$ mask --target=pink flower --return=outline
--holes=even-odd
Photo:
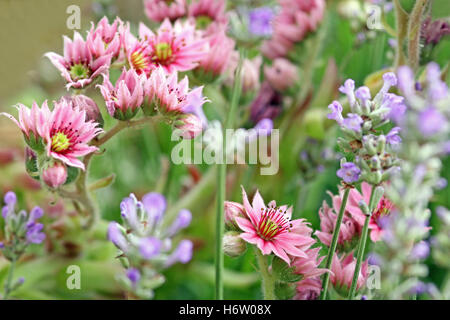
[[[260,80],[259,82],[260,74],[260,67],[262,63],[262,59],[261,56],[257,56],[252,59],[245,59],[242,64],[241,77],[242,89],[244,93],[254,91],[259,89],[260,85]],[[236,51],[235,54],[230,61],[229,66],[229,71],[228,77],[224,82],[231,87],[234,82],[235,74],[235,70],[237,67],[239,59],[239,56]]]
[[[46,151],[48,156],[61,161],[67,165],[80,168],[84,170],[84,164],[76,157],[81,157],[99,149],[87,143],[103,131],[96,122],[86,120],[86,112],[78,108],[74,108],[72,104],[65,99],[61,99],[59,102],[55,102],[53,111],[50,111],[45,101],[40,109],[34,102],[31,110],[23,105],[19,105],[19,121],[9,114],[4,114],[14,121],[25,134],[25,139],[32,149],[38,152]],[[34,144],[30,143],[31,132],[38,142]]]
[[[243,203],[245,210],[246,218],[236,217],[235,220],[239,227],[244,232],[239,236],[246,241],[257,246],[265,256],[266,255],[273,253],[290,265],[291,259],[288,255],[307,258],[309,256],[304,252],[315,242],[310,236],[311,230],[306,224],[303,219],[299,219],[291,221],[292,208],[287,208],[287,206],[276,207],[275,201],[271,201],[267,208],[258,190],[255,195],[251,206],[247,196],[243,188]]]
[[[283,91],[292,86],[298,79],[298,71],[297,67],[288,60],[283,58],[277,58],[273,60],[272,66],[264,66],[264,74],[265,78],[273,88],[279,91]]]
[[[332,263],[330,280],[333,285],[337,290],[344,289],[350,289],[355,269],[356,263],[356,259],[353,255],[353,252],[347,255],[343,255],[339,258],[335,252]],[[367,280],[368,274],[368,262],[366,261],[362,263],[360,272],[358,276],[357,285],[357,290],[364,286]]]
[[[208,31],[208,33],[204,36],[208,39],[210,48],[208,55],[200,62],[198,69],[201,69],[203,72],[212,74],[214,76],[219,76],[225,72],[229,64],[233,51],[235,45],[235,41],[231,38],[227,37],[226,32],[223,28],[219,28],[213,32]]]
[[[48,121],[48,131],[45,137],[47,151],[47,155],[59,160],[70,166],[77,167],[84,170],[85,166],[78,158],[98,150],[99,148],[87,145],[91,140],[103,131],[102,129],[97,127],[99,124],[92,121],[86,121],[86,112],[73,107],[64,100],[59,102],[54,103],[54,108]]]
[[[197,20],[201,18],[207,18],[210,22],[214,22],[217,24],[228,24],[228,19],[226,15],[225,8],[226,4],[224,0],[195,0],[190,3],[188,10],[189,17],[193,17]]]
[[[362,194],[356,189],[351,189],[346,209],[352,216],[356,220],[357,220],[361,227],[362,228],[365,220],[365,216],[358,206],[359,200],[364,200],[368,204],[369,204],[372,188],[370,184],[363,182],[361,186]],[[377,205],[373,213],[370,222],[369,220],[370,237],[372,241],[376,242],[380,240],[383,232],[380,221],[381,218],[389,215],[391,211],[396,210],[390,200],[383,196],[380,201]]]
[[[240,217],[245,218],[245,209],[243,205],[239,203],[230,201],[225,201],[224,205],[225,221],[225,225],[230,228],[234,229],[239,227],[235,221],[235,217]]]
[[[195,115],[193,114],[183,114],[177,121],[177,123],[176,128],[182,131],[182,137],[186,139],[192,139],[196,137],[202,132],[203,128],[201,120]]]
[[[111,55],[112,58],[117,58],[119,55],[121,47],[121,41],[120,36],[118,32],[119,27],[123,22],[118,18],[110,25],[107,18],[103,17],[98,23],[96,28],[92,22],[91,28],[86,38],[86,43],[94,58],[98,58],[107,55]]]
[[[51,188],[56,188],[60,186],[66,182],[67,178],[67,170],[66,166],[62,163],[58,161],[55,163],[43,170],[42,174],[42,178],[45,184]]]
[[[334,196],[330,194],[333,202],[333,208],[330,208],[324,200],[322,207],[319,209],[320,223],[320,230],[316,231],[315,234],[324,245],[330,246],[337,218],[337,214],[340,208],[341,200],[340,196]],[[338,244],[344,249],[353,247],[354,240],[358,238],[362,228],[360,224],[347,212],[345,212],[340,229],[338,240]]]
[[[166,18],[159,28],[156,34],[154,33],[143,24],[140,24],[139,33],[140,42],[128,34],[126,42],[127,57],[130,64],[133,68],[148,75],[159,66],[163,67],[169,73],[176,71],[186,71],[194,69],[208,54],[209,49],[207,40],[202,38],[196,31],[195,27],[192,23],[188,22],[183,23],[178,20],[173,25]]]
[[[18,120],[11,115],[7,113],[0,113],[0,115],[4,115],[10,119],[20,128],[24,135],[25,140],[32,149],[42,151],[43,149],[43,143],[42,139],[46,136],[48,129],[48,120],[51,116],[51,112],[48,107],[46,100],[42,105],[41,109],[36,102],[33,102],[31,109],[22,104],[18,104],[17,108],[18,110]]]
[[[131,68],[132,68],[139,74],[146,74],[147,76],[150,74],[154,67],[151,57],[151,48],[145,40],[139,40],[131,34],[129,24],[126,24],[122,29],[122,40],[125,52],[126,58]]]
[[[296,293],[294,297],[293,296],[293,300],[315,300],[319,298],[321,290],[322,290],[322,283],[319,277],[315,277],[317,278],[308,278],[297,282],[296,287]]]
[[[110,54],[105,54],[97,58],[92,53],[87,44],[78,32],[74,32],[74,40],[69,39],[68,37],[64,36],[64,56],[51,52],[44,54],[60,72],[63,77],[67,82],[66,88],[68,89],[72,87],[77,89],[86,87],[94,81],[94,79],[103,74],[107,74],[109,69],[112,55]]]
[[[295,273],[302,275],[302,280],[308,278],[314,278],[319,276],[327,271],[327,269],[319,268],[320,264],[324,258],[318,256],[320,248],[313,248],[305,251],[307,257],[294,257],[292,264],[295,268]]]
[[[107,76],[104,76],[104,81],[103,85],[98,85],[105,100],[107,109],[110,115],[120,120],[128,120],[135,116],[137,112],[143,103],[144,99],[144,82],[147,80],[144,74],[139,76],[133,68],[127,71],[124,67],[122,73],[116,82],[114,87]]]
[[[303,40],[307,33],[315,30],[322,19],[325,7],[325,0],[280,0],[281,12],[273,19],[273,37],[269,40],[265,41],[261,49],[264,55],[271,59],[285,56],[292,48],[294,44]]]
[[[157,22],[161,22],[167,18],[172,21],[182,17],[186,14],[186,0],[175,0],[171,1],[163,0],[145,0],[144,3],[145,9],[145,13],[150,20]]]
[[[144,86],[145,99],[148,99],[147,104],[154,107],[162,113],[183,113],[184,108],[190,100],[189,96],[201,93],[203,87],[198,87],[191,91],[189,89],[188,79],[186,76],[178,83],[178,76],[177,72],[167,74],[162,67],[160,67],[153,71]],[[205,102],[207,100],[203,98]]]

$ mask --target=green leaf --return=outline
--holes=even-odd
[[[288,283],[300,281],[302,277],[301,275],[297,274],[294,273],[295,269],[295,267],[290,267],[286,262],[281,259],[275,256],[272,262],[272,269],[273,273],[277,279],[278,280],[284,282],[288,282]]]

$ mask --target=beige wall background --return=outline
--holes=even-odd
[[[92,19],[92,7],[95,0],[81,0],[77,1],[63,0],[0,0],[0,109],[4,110],[7,102],[18,94],[32,82],[37,72],[41,72],[39,66],[43,63],[48,63],[42,55],[50,50],[62,54],[63,48],[62,36],[67,35],[71,37],[74,31],[67,28],[66,23],[69,14],[66,13],[67,7],[74,4],[80,6],[81,12],[81,34],[84,35],[89,26]],[[123,20],[140,21],[147,21],[143,12],[142,0],[115,0],[110,2],[117,7],[117,13]]]

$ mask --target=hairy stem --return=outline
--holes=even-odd
[[[262,278],[262,288],[264,300],[276,300],[275,293],[274,294],[275,284],[274,277],[269,272],[267,261],[267,256],[266,258],[256,246],[255,249],[255,253],[257,260],[259,268],[260,273]]]
[[[6,300],[11,292],[11,288],[13,277],[16,261],[16,257],[14,257],[11,262],[10,269],[9,267],[8,275],[4,288],[4,295],[3,299]]]
[[[429,2],[429,0],[417,0],[412,11],[409,19],[408,28],[408,63],[411,68],[415,70],[418,67],[420,58],[420,36],[422,24],[422,17],[426,6]]]
[[[395,63],[395,70],[400,66],[405,65],[406,61],[405,54],[403,48],[405,40],[407,36],[409,15],[402,7],[399,0],[394,0],[394,5],[396,17],[396,21],[397,33],[396,31],[397,39],[397,43]]]
[[[346,188],[344,194],[336,222],[333,233],[332,241],[327,255],[326,262],[326,266],[325,268],[329,270],[331,267],[334,255],[337,245],[341,226],[345,210],[351,188]],[[325,300],[327,295],[328,288],[330,277],[330,273],[328,272],[324,274],[323,286],[323,290],[321,294],[321,300]]]

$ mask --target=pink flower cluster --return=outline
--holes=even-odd
[[[281,10],[273,20],[273,34],[270,40],[265,41],[262,47],[262,51],[265,56],[271,59],[286,56],[289,51],[293,48],[295,44],[303,40],[308,33],[316,30],[318,25],[323,18],[325,7],[325,0],[279,0],[281,6]]]
[[[321,288],[321,281],[319,276],[328,270],[318,268],[324,257],[319,257],[319,252],[320,248],[310,248],[317,241],[312,238],[312,230],[304,219],[291,220],[292,212],[292,207],[288,207],[284,205],[277,207],[276,203],[273,199],[267,206],[258,191],[254,195],[251,205],[243,188],[243,204],[226,201],[225,206],[226,224],[230,226],[236,226],[241,232],[240,237],[245,241],[256,246],[261,251],[263,255],[273,254],[283,260],[289,265],[294,267],[295,273],[301,275],[301,279],[297,284],[297,293],[296,298],[300,299],[311,298],[316,298],[320,292]]]
[[[62,99],[58,102],[54,102],[54,107],[51,112],[46,101],[40,107],[34,102],[31,109],[21,104],[18,105],[19,116],[18,120],[11,115],[6,113],[1,113],[16,123],[22,131],[29,146],[37,153],[44,153],[51,158],[76,168],[85,169],[84,165],[78,158],[84,156],[97,150],[97,147],[88,145],[91,140],[103,131],[94,120],[87,120],[85,111],[81,109],[82,106],[72,104],[65,99]]]
[[[338,246],[331,267],[331,281],[337,291],[347,290],[350,288],[356,263],[356,259],[353,255],[353,251],[358,243],[366,217],[357,204],[362,200],[369,204],[372,187],[364,181],[361,186],[361,192],[355,188],[351,189],[341,225],[338,240]],[[337,196],[330,194],[332,201],[332,208],[325,201],[319,211],[320,221],[320,230],[316,231],[315,234],[323,244],[329,247],[331,244],[333,233],[336,223],[338,213],[341,207],[344,191],[342,188]],[[383,218],[389,215],[392,210],[394,210],[392,203],[387,198],[383,196],[377,205],[369,223],[370,237],[373,242],[381,240],[383,232]],[[368,275],[367,268],[369,262],[365,261],[362,266],[357,283],[357,289],[360,289],[366,281]]]

